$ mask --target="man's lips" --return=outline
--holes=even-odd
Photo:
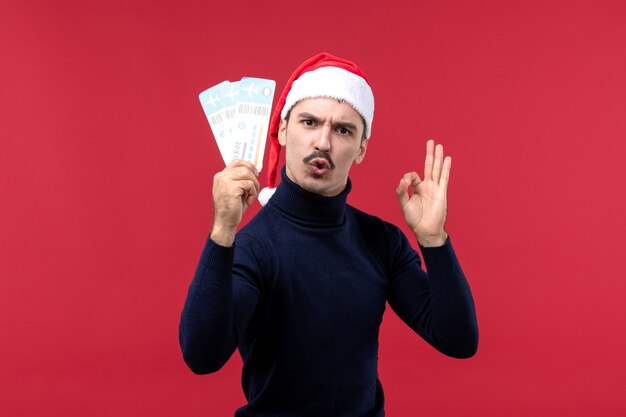
[[[303,159],[303,162],[308,165],[309,165],[312,171],[317,174],[322,174],[326,172],[331,169],[336,168],[329,154],[318,150],[316,150],[311,154]]]
[[[316,158],[309,162],[309,165],[312,172],[313,173],[317,175],[322,175],[328,171],[331,168],[330,165],[325,159],[321,158]]]
[[[316,158],[309,163],[309,164],[319,169],[326,169],[330,168],[330,164],[324,159],[320,158]]]

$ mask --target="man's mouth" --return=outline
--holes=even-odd
[[[303,159],[303,162],[309,166],[311,171],[315,175],[322,175],[330,170],[334,169],[335,165],[330,157],[327,153],[320,151],[316,151],[311,154]]]
[[[317,158],[309,162],[309,165],[311,170],[313,174],[318,175],[322,175],[326,173],[327,171],[331,169],[330,165],[325,159],[319,158]]]

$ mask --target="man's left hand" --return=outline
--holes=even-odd
[[[396,190],[397,196],[406,221],[415,234],[420,244],[425,247],[431,247],[442,246],[446,241],[448,236],[444,229],[447,210],[447,189],[452,161],[450,156],[444,157],[442,144],[435,145],[434,140],[428,140],[425,162],[424,177],[422,181],[416,172],[405,173]],[[412,195],[407,191],[410,187]]]

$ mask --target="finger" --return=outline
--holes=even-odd
[[[240,196],[247,198],[251,196],[255,197],[258,196],[259,190],[258,183],[252,180],[241,180],[236,183],[240,191]]]
[[[450,156],[445,157],[445,158],[443,162],[443,166],[441,174],[441,178],[439,184],[443,189],[445,193],[447,189],[449,181],[452,159]]]
[[[254,189],[254,194],[257,195],[259,194],[261,188],[257,178],[255,177],[254,177],[250,180],[247,181],[251,181],[253,189]]]
[[[253,203],[258,197],[259,192],[257,191],[253,192],[249,192],[244,195],[245,199],[245,202],[246,206],[249,206],[253,204]]]
[[[409,183],[404,177],[400,180],[400,182],[396,190],[396,194],[401,207],[405,206],[409,199],[408,191]]]
[[[255,165],[248,161],[238,159],[234,159],[227,165],[227,169],[239,167],[245,167],[256,176],[259,174],[255,166]]]
[[[436,146],[432,178],[434,182],[438,184],[440,180],[443,161],[443,146],[440,144]]]
[[[234,180],[253,179],[258,177],[252,169],[248,166],[237,166],[229,168],[229,174],[231,179]]]
[[[432,179],[432,175],[434,158],[434,140],[427,140],[427,146],[425,162],[424,175],[424,180]]]
[[[253,204],[257,197],[258,196],[248,196],[248,198],[246,200],[246,206],[249,206]]]
[[[404,175],[403,178],[411,188],[413,193],[417,193],[417,188],[418,186],[422,181],[418,174],[415,172],[409,172]]]

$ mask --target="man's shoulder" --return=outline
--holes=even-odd
[[[390,271],[394,269],[394,260],[405,259],[419,259],[416,253],[410,244],[406,236],[400,228],[394,224],[379,217],[365,212],[352,206],[348,206],[347,216],[349,221],[353,222],[362,241],[381,264],[384,265],[386,270]]]
[[[275,220],[270,220],[269,218],[272,214],[272,210],[269,210],[267,206],[264,206],[256,213],[241,227],[240,231],[259,228],[263,228],[267,227],[270,222]]]
[[[274,246],[274,242],[277,234],[282,234],[289,233],[284,224],[284,219],[268,206],[264,206],[258,212],[254,214],[250,220],[241,227],[237,233],[236,237],[236,241],[239,245],[254,246],[262,246],[269,250]]]
[[[381,238],[384,236],[395,240],[403,234],[399,227],[390,222],[384,220],[377,216],[368,213],[348,204],[346,214],[350,221],[354,222],[362,229],[368,231],[368,234],[374,234]]]
[[[351,205],[347,205],[346,215],[358,222],[364,224],[374,227],[378,227],[392,229],[399,229],[394,224],[384,220],[379,217],[366,212]]]
[[[261,209],[245,224],[240,228],[235,237],[235,262],[249,262],[254,258],[256,263],[268,262],[272,258],[271,254],[274,250],[270,235],[272,230],[270,226],[273,223],[267,219],[267,214],[264,209]]]

